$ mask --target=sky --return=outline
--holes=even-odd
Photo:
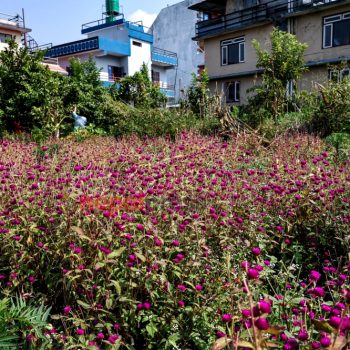
[[[78,40],[84,37],[80,34],[82,24],[94,21],[102,18],[102,10],[105,0],[61,0],[57,1],[53,0],[0,0],[0,13],[4,13],[14,15],[22,13],[24,7],[26,26],[32,29],[31,36],[37,41],[39,45],[51,43],[55,45],[71,41]],[[142,20],[145,26],[150,26],[160,10],[168,5],[172,5],[182,0],[120,0],[121,11],[124,13],[126,19],[132,21],[137,21]]]

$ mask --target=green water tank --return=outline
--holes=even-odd
[[[106,0],[106,6],[107,22],[112,22],[115,18],[120,12],[119,0]]]

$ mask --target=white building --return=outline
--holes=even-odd
[[[0,51],[4,50],[8,45],[7,40],[14,40],[20,47],[25,41],[25,35],[32,30],[30,28],[25,28],[23,20],[19,15],[12,15],[0,13]]]
[[[192,38],[196,36],[195,29],[195,25],[199,19],[197,13],[188,9],[188,7],[199,1],[197,0],[185,0],[170,6],[165,7],[158,15],[151,28],[153,33],[154,41],[154,45],[163,49],[176,51],[178,59],[178,65],[172,69],[166,71],[167,75],[167,81],[171,82],[175,87],[175,100],[177,101],[183,97],[192,80],[192,73],[197,74],[200,69],[204,66],[204,52]]]
[[[132,22],[126,21],[123,15],[118,13],[112,16],[110,15],[100,20],[88,23],[82,25],[81,33],[88,37],[85,39],[54,46],[48,51],[47,56],[57,58],[61,67],[69,70],[69,60],[73,57],[79,58],[82,62],[92,57],[96,63],[97,67],[101,69],[100,78],[105,86],[111,85],[126,75],[132,75],[139,70],[144,62],[147,66],[152,74],[152,79],[155,84],[159,85],[163,93],[167,96],[169,100],[173,99],[175,95],[173,84],[169,84],[167,78],[167,70],[172,69],[178,65],[177,53],[163,50],[153,46],[154,39],[151,31],[142,25],[142,22]]]

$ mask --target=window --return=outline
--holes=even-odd
[[[137,41],[132,41],[132,44],[135,46],[142,47],[142,43]]]
[[[335,82],[340,82],[346,78],[350,78],[350,68],[347,68],[343,69],[334,69],[329,71],[329,80],[331,80]]]
[[[0,33],[0,42],[5,43],[10,40],[14,39],[15,38],[11,35],[10,34]]]
[[[222,65],[228,65],[240,63],[244,62],[245,58],[245,39],[244,37],[240,37],[238,38],[227,40],[225,40],[221,42],[221,61]]]
[[[112,66],[108,66],[108,78],[110,81],[114,81],[120,79],[118,78],[122,78],[124,75],[124,71],[123,67]]]
[[[238,81],[231,81],[233,82],[229,82],[225,83],[225,87],[226,103],[239,102],[240,100],[240,82]]]
[[[160,72],[159,72],[152,70],[151,73],[152,77],[152,81],[157,85],[159,85],[160,81]]]
[[[323,48],[327,48],[346,45],[350,45],[350,12],[331,16],[323,18]]]

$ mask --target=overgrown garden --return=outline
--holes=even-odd
[[[146,69],[119,82],[119,87],[102,88],[99,81],[99,72],[93,62],[72,61],[68,78],[51,72],[42,63],[42,53],[30,54],[12,44],[7,51],[0,53],[0,124],[2,135],[0,142],[0,349],[118,349],[219,350],[223,349],[344,350],[349,347],[350,319],[350,184],[349,153],[350,80],[332,81],[311,93],[296,91],[297,81],[304,69],[301,57],[305,47],[290,36],[274,30],[272,34],[272,51],[265,52],[255,43],[263,73],[260,87],[255,90],[249,105],[239,108],[223,108],[219,95],[208,95],[208,77],[204,71],[199,81],[195,78],[180,108],[173,110],[164,109],[164,96],[150,81]],[[85,130],[73,131],[70,116],[75,105],[90,123]],[[294,89],[294,95],[286,93],[291,85]]]

